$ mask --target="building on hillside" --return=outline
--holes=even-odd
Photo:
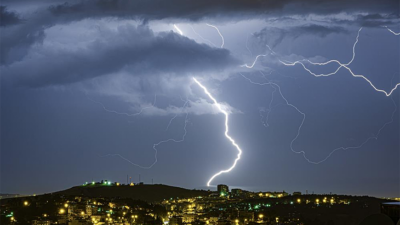
[[[218,192],[220,196],[228,196],[229,192],[229,187],[227,185],[223,184],[219,184],[217,187]]]

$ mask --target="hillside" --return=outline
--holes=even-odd
[[[201,196],[207,196],[209,192],[201,190],[192,190],[176,187],[164,185],[157,184],[155,185],[146,185],[126,186],[128,185],[120,186],[78,186],[62,191],[53,194],[72,195],[76,196],[97,197],[114,197],[127,198],[138,199],[149,202],[161,201],[165,199],[174,198],[178,197],[181,198],[187,198]]]

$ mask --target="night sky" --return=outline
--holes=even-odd
[[[292,191],[398,197],[400,193],[400,85],[400,53],[400,6],[398,0],[269,0],[263,1],[245,0],[91,0],[68,1],[62,0],[2,0],[0,10],[1,64],[1,193],[36,194],[57,191],[89,181],[109,180],[125,183],[127,174],[137,181],[159,183],[182,187],[213,190],[219,183],[254,191]],[[229,113],[229,134],[244,152],[234,169],[215,178],[210,188],[206,186],[208,180],[216,173],[232,166],[238,152],[225,136],[224,116],[192,78],[200,81]],[[348,66],[350,71],[343,67],[330,76],[315,77],[299,64],[288,66],[288,62],[302,62],[313,74],[330,74],[341,66],[334,62],[324,65],[311,65],[307,60],[320,63],[335,59]],[[353,62],[353,47],[358,38]],[[365,77],[353,77],[351,73]]]

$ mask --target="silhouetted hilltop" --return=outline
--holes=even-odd
[[[157,201],[161,201],[165,199],[176,198],[188,198],[200,196],[205,196],[209,195],[209,191],[199,190],[192,190],[176,187],[165,185],[158,184],[154,185],[145,185],[140,185],[130,186],[126,185],[118,186],[102,186],[98,185],[94,186],[78,186],[62,191],[57,192],[53,194],[59,194],[69,196],[73,195],[74,196],[97,197],[116,198],[116,197],[123,198],[129,198],[141,200],[151,202]]]

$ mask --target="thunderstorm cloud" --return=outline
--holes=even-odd
[[[316,190],[383,195],[397,195],[399,189],[398,152],[399,122],[399,89],[389,97],[375,91],[370,83],[385,91],[391,90],[399,80],[400,42],[396,33],[400,31],[400,2],[393,0],[94,0],[1,0],[0,8],[1,161],[5,192],[18,193],[54,191],[90,178],[101,180],[107,176],[125,179],[127,170],[167,184],[198,188],[216,171],[229,167],[234,157],[232,147],[224,137],[224,118],[216,106],[193,81],[193,77],[199,80],[230,114],[230,134],[243,147],[243,158],[231,174],[218,177],[218,182],[232,184],[255,190],[260,186],[278,190],[294,187],[292,191],[310,190],[311,184]],[[335,75],[315,77],[300,65],[284,66],[282,62],[338,60],[343,63],[351,62],[350,71],[365,76],[369,81],[353,77],[348,70],[341,67]],[[154,161],[153,144],[161,140],[180,139],[184,133],[187,141],[159,145],[159,161],[152,170],[144,170],[121,163],[120,159],[97,156],[117,153],[137,163],[150,164]],[[322,66],[305,63],[306,67],[318,74],[328,74],[340,67],[336,62]],[[315,161],[331,157],[318,167],[308,164],[301,155],[291,152],[292,147],[305,152],[308,158]],[[60,177],[66,177],[60,184],[48,183],[48,190],[33,185],[49,182]],[[329,153],[342,146],[358,146],[368,140],[361,148]],[[371,173],[354,183],[354,175]],[[391,180],[386,190],[381,184],[382,179]],[[27,186],[20,177],[36,180]],[[377,168],[370,167],[371,158],[376,160]],[[78,170],[80,174],[73,178],[71,170]],[[304,121],[300,111],[307,115]]]

